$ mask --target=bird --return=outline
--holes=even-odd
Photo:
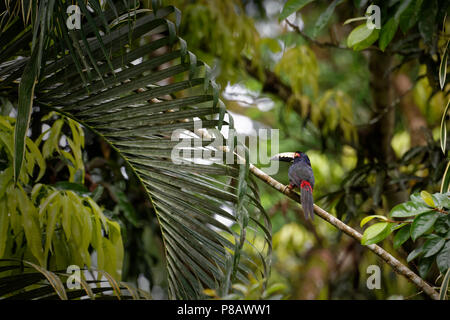
[[[314,208],[313,193],[315,180],[309,157],[304,153],[300,151],[293,152],[295,153],[290,152],[282,153],[276,155],[271,158],[273,160],[288,162],[292,163],[288,170],[289,184],[287,188],[291,189],[298,188],[300,189],[301,201],[302,207],[304,211],[306,219],[310,218],[314,221]]]

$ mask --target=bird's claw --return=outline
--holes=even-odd
[[[290,183],[289,185],[284,186],[283,191],[283,193],[285,193],[287,189],[291,190],[295,187]]]

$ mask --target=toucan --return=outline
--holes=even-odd
[[[313,192],[315,181],[314,176],[309,157],[305,153],[298,151],[294,152],[279,153],[270,159],[273,160],[288,162],[292,163],[288,171],[289,183],[288,188],[292,189],[296,187],[300,188],[301,203],[307,220],[309,218],[314,219],[313,196]]]

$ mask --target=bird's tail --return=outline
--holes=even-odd
[[[307,220],[310,216],[312,221],[314,218],[313,197],[312,190],[313,192],[313,190],[309,182],[303,181],[301,184],[300,188],[301,192],[301,202],[305,215],[305,216]]]

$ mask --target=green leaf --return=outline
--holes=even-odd
[[[366,24],[362,24],[354,29],[350,34],[347,39],[347,46],[351,48],[356,51],[360,51],[367,48],[375,42],[378,38],[379,34],[379,30],[375,28],[373,29],[369,29]]]
[[[372,216],[368,216],[363,219],[360,224],[360,227],[362,227],[367,223],[373,219],[376,218],[386,221],[388,219],[384,216],[380,215],[370,215]]]
[[[16,194],[18,199],[18,203],[24,222],[23,227],[27,242],[31,252],[38,261],[41,266],[45,265],[44,252],[42,246],[41,234],[42,234],[39,223],[37,210],[28,198],[25,192],[20,187],[16,190]]]
[[[361,240],[362,245],[367,245],[371,244],[376,243],[384,239],[389,233],[389,229],[388,227],[389,223],[385,222],[380,222],[382,223],[377,223],[369,227],[364,231],[363,236]]]
[[[447,271],[450,267],[450,240],[447,240],[444,246],[439,253],[436,258],[437,265],[441,273],[443,273]]]
[[[394,17],[398,20],[400,19],[400,18],[406,10],[411,4],[413,0],[404,0],[402,1],[401,1],[399,6],[396,12]]]
[[[39,67],[38,63],[39,57],[38,50],[35,49],[25,68],[19,85],[18,102],[18,112],[15,128],[14,159],[14,179],[17,183],[25,154],[25,141],[30,122],[36,82],[38,77],[38,71]]]
[[[424,254],[424,258],[430,257],[436,254],[441,250],[445,243],[445,239],[435,235],[432,235],[424,244],[423,248]]]
[[[80,194],[87,194],[90,192],[89,191],[83,184],[66,181],[60,181],[58,182],[57,182],[53,185],[56,189],[61,190],[69,190],[74,191]]]
[[[425,278],[428,274],[435,259],[432,257],[421,257],[419,262],[418,269],[420,277]]]
[[[313,37],[317,37],[317,36],[322,29],[326,26],[330,19],[336,7],[337,6],[343,2],[345,0],[335,0],[331,2],[331,3],[324,12],[323,11],[317,20],[312,33]]]
[[[426,204],[432,208],[435,208],[436,206],[431,195],[426,191],[421,191],[420,196],[421,194],[421,197]]]
[[[449,191],[450,189],[450,169],[449,171],[450,165],[450,161],[448,161],[447,164],[444,174],[442,178],[440,193],[445,193]],[[441,143],[441,147],[442,149],[442,145]]]
[[[450,267],[445,274],[443,281],[441,285],[439,299],[442,300],[446,300],[446,297],[449,285],[450,279]]]
[[[435,226],[435,232],[439,234],[444,237],[446,237],[450,230],[450,215],[447,214],[447,215],[440,216],[436,221]]]
[[[71,240],[72,220],[72,216],[71,211],[72,213],[72,208],[70,204],[70,200],[68,196],[64,195],[63,195],[60,200],[62,204],[61,212],[62,218],[61,216],[63,230],[65,234],[67,242]],[[103,266],[99,265],[100,269],[101,268]]]
[[[426,212],[419,215],[415,218],[411,226],[411,237],[414,242],[418,237],[422,235],[426,232],[431,229],[439,216],[439,213],[435,211],[429,211],[431,212]]]
[[[410,238],[410,231],[411,225],[409,224],[400,229],[395,235],[393,241],[394,250],[395,249],[397,249],[405,242]]]
[[[448,192],[446,193],[436,193],[432,195],[433,200],[436,205],[439,209],[450,208],[450,193]]]
[[[35,181],[36,182],[37,182],[42,178],[45,173],[46,165],[45,161],[40,151],[34,142],[30,139],[26,138],[26,145],[29,149],[30,153],[36,161],[39,167],[39,172],[38,176]]]
[[[407,261],[408,263],[410,262],[416,258],[423,253],[423,246],[421,246],[415,249],[411,252],[410,253],[407,257]]]
[[[285,19],[294,13],[301,9],[308,4],[314,1],[315,0],[288,0],[285,4],[279,16],[280,21]]]
[[[140,224],[137,214],[128,199],[125,193],[118,189],[118,188],[113,187],[112,186],[111,191],[115,194],[119,201],[119,205],[124,214],[125,218],[135,226],[139,226]]]
[[[424,0],[412,0],[410,4],[407,6],[403,12],[400,17],[400,27],[404,34],[405,33],[412,27],[417,23],[421,9],[423,1]]]
[[[400,218],[415,216],[429,211],[431,209],[422,202],[408,201],[395,206],[391,211],[391,217],[395,217]]]
[[[448,101],[441,120],[440,133],[440,137],[441,149],[444,154],[445,154],[447,141],[447,131],[446,118],[450,104],[450,98]]]
[[[439,10],[438,5],[438,0],[427,0],[425,3],[424,1],[421,11],[418,25],[420,33],[426,44],[431,45],[434,37],[437,32],[437,27],[436,18]]]
[[[57,221],[60,213],[60,205],[61,205],[59,201],[56,201],[47,209],[46,236],[44,251],[44,256],[46,259],[49,251],[50,249],[51,251],[51,246],[53,234],[55,230]]]
[[[442,57],[439,70],[439,78],[440,86],[441,90],[443,90],[445,85],[446,79],[447,69],[448,57],[448,53],[450,44],[450,40],[448,40],[446,45],[445,50]]]
[[[0,258],[3,257],[6,248],[6,244],[8,236],[9,226],[9,220],[7,207],[5,199],[0,198]]]
[[[394,17],[391,17],[387,22],[382,28],[380,32],[379,46],[382,51],[385,51],[386,47],[387,47],[394,37],[397,31],[399,23]]]
[[[101,185],[98,185],[94,191],[93,192],[91,198],[94,200],[92,201],[98,202],[98,201],[103,193],[104,189],[105,188]]]

